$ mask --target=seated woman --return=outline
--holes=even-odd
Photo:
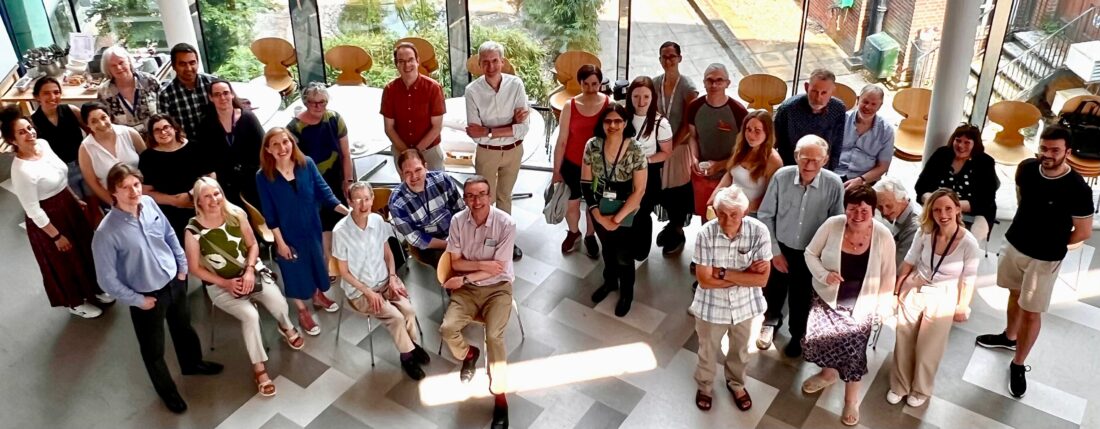
[[[138,167],[145,177],[143,184],[145,193],[154,199],[179,237],[183,237],[183,230],[194,214],[191,191],[196,180],[202,176],[213,176],[214,168],[212,155],[197,143],[189,141],[175,119],[165,114],[156,114],[149,118],[146,128],[146,137],[150,148],[140,154]]]
[[[970,231],[979,241],[988,238],[990,227],[996,219],[997,210],[995,196],[1000,183],[995,170],[993,158],[984,152],[980,128],[969,124],[962,124],[950,135],[949,144],[936,150],[926,163],[918,178],[915,187],[918,202],[924,204],[933,191],[942,187],[952,189],[960,199],[964,222],[970,225]]]
[[[188,223],[184,237],[184,247],[190,273],[202,280],[214,305],[240,320],[242,332],[259,392],[263,396],[273,396],[276,392],[274,383],[267,375],[264,363],[268,358],[263,346],[258,309],[252,304],[253,300],[265,307],[277,321],[280,332],[292,350],[300,350],[304,345],[304,339],[294,327],[288,313],[288,305],[269,271],[259,259],[259,248],[244,210],[227,202],[218,183],[209,177],[200,177],[194,184],[196,214]]]
[[[145,150],[145,144],[140,134],[133,128],[122,125],[114,125],[106,107],[99,102],[88,102],[81,107],[81,117],[91,132],[83,141],[78,152],[78,161],[85,182],[101,202],[109,205],[113,200],[106,187],[107,172],[117,163],[124,163],[137,168],[139,161],[139,154]]]
[[[775,141],[775,133],[772,115],[763,109],[748,113],[736,140],[732,155],[727,162],[728,173],[723,176],[714,193],[709,197],[707,205],[712,206],[717,190],[735,184],[744,192],[750,203],[746,214],[754,217],[762,201],[771,177],[783,164],[778,152],[774,149]]]
[[[83,212],[83,203],[78,200],[69,185],[67,165],[53,152],[48,142],[38,138],[34,126],[13,106],[0,111],[0,136],[15,147],[15,156],[11,168],[11,180],[12,188],[26,214],[26,230],[34,256],[39,265],[47,297],[52,307],[67,307],[72,314],[85,318],[96,318],[103,312],[92,304],[93,297],[101,303],[110,303],[115,300],[102,291],[98,285],[91,250],[92,228]]]
[[[846,190],[844,196],[845,214],[831,217],[822,225],[806,249],[805,260],[812,277],[813,293],[806,333],[802,341],[805,360],[817,364],[822,370],[802,383],[802,390],[808,394],[819,392],[839,380],[845,381],[845,401],[841,421],[846,426],[858,425],[860,379],[868,372],[866,351],[875,317],[890,316],[893,307],[891,300],[895,282],[895,246],[889,228],[873,219],[877,193],[868,185],[857,185]]]
[[[969,318],[971,301],[979,263],[979,247],[976,238],[963,228],[961,203],[954,191],[942,187],[929,197],[921,217],[921,234],[913,243],[901,267],[894,294],[899,302],[896,339],[887,402],[897,405],[905,396],[908,406],[921,407],[932,394],[935,376],[945,349],[952,322],[964,322]]]

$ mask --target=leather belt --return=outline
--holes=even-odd
[[[505,145],[491,145],[477,144],[477,146],[488,150],[505,151],[513,149],[522,145],[523,140],[519,140],[511,144]]]

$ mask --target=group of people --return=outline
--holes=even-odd
[[[76,107],[60,103],[60,82],[42,77],[33,88],[41,107],[29,118],[5,109],[0,132],[17,150],[11,181],[27,216],[27,231],[51,303],[86,318],[100,315],[99,305],[118,300],[129,306],[142,356],[157,393],[174,413],[187,410],[163,359],[166,320],[183,374],[218,374],[223,366],[203,360],[185,297],[189,272],[202,281],[214,305],[239,319],[259,394],[273,396],[255,301],[271,312],[287,345],[296,351],[321,330],[308,305],[333,313],[340,307],[324,293],[338,279],[351,309],[379,320],[392,335],[404,372],[418,381],[431,357],[422,347],[419,322],[397,268],[396,235],[422,263],[451,267],[440,285],[450,296],[439,331],[469,383],[482,351],[466,342],[460,331],[473,320],[485,324],[494,427],[507,427],[507,369],[504,333],[513,309],[514,260],[520,258],[510,197],[519,172],[528,111],[522,80],[502,72],[505,47],[490,41],[479,46],[478,59],[484,74],[466,87],[467,133],[477,144],[474,176],[459,184],[444,171],[439,133],[445,108],[440,84],[419,73],[416,46],[401,43],[393,50],[399,76],[384,89],[381,110],[401,180],[386,202],[389,219],[376,212],[372,186],[355,180],[344,118],[328,109],[325,85],[309,84],[301,94],[306,107],[285,126],[267,131],[235,95],[229,82],[198,72],[197,50],[182,43],[171,50],[175,79],[163,85],[133,67],[124,49],[109,48],[102,63],[111,78],[99,92],[102,102]],[[852,112],[833,96],[836,77],[827,70],[813,70],[803,93],[787,99],[776,112],[750,111],[726,93],[730,74],[720,63],[706,67],[703,94],[680,72],[681,46],[668,41],[659,49],[663,75],[633,79],[623,105],[600,93],[602,70],[587,64],[576,72],[582,91],[562,109],[552,180],[568,187],[567,232],[560,251],[603,258],[603,283],[590,297],[597,304],[616,291],[615,315],[627,316],[634,298],[635,263],[649,257],[657,212],[669,220],[655,238],[664,255],[680,252],[687,242],[684,229],[696,214],[702,219],[691,262],[697,286],[690,309],[699,339],[696,406],[709,411],[713,402],[714,365],[724,335],[731,341],[725,359],[726,386],[739,410],[753,406],[744,382],[752,320],[764,316],[755,347],[770,349],[785,318],[790,336],[782,352],[823,368],[801,385],[804,392],[814,394],[841,380],[845,383],[844,425],[858,424],[859,382],[867,372],[866,348],[876,324],[898,317],[888,402],[917,406],[927,402],[952,323],[968,320],[977,270],[979,245],[995,221],[998,180],[977,128],[964,123],[928,161],[910,197],[905,184],[887,175],[893,151],[893,130],[878,114],[885,93],[877,85],[864,87]],[[1020,202],[998,270],[998,285],[1010,289],[1006,331],[977,337],[978,345],[1015,350],[1008,390],[1018,398],[1026,392],[1026,357],[1034,345],[1065,248],[1090,237],[1093,208],[1089,188],[1065,161],[1071,136],[1054,125],[1041,134],[1039,159],[1021,162],[1016,175]],[[273,236],[278,275],[262,263],[247,207],[257,204]],[[291,320],[287,297],[297,308],[298,325]],[[334,259],[338,276],[330,277],[329,261]]]

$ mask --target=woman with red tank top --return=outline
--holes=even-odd
[[[580,207],[582,194],[580,184],[580,178],[582,159],[586,143],[592,138],[599,123],[599,115],[611,102],[610,97],[599,92],[603,78],[602,72],[596,65],[582,65],[577,72],[577,80],[581,86],[582,92],[570,100],[562,110],[559,122],[559,131],[554,150],[554,166],[553,183],[564,182],[570,191],[569,200],[565,216],[568,227],[567,235],[562,244],[562,253],[571,253],[577,249],[580,237],[579,224],[581,213]],[[586,216],[586,235],[584,241],[587,256],[593,259],[599,258],[599,245],[594,234],[593,221],[590,216]]]

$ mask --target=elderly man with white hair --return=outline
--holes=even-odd
[[[802,351],[800,342],[805,333],[812,294],[811,275],[804,260],[804,251],[819,228],[829,217],[843,213],[843,184],[836,174],[822,168],[828,163],[829,145],[825,140],[815,135],[806,135],[798,141],[794,150],[796,165],[781,167],[772,177],[758,212],[758,217],[771,231],[773,262],[776,271],[770,278],[764,294],[768,304],[768,310],[756,346],[762,350],[770,347],[775,331],[782,325],[784,300],[789,304],[789,329],[792,338],[783,351],[788,357],[799,357]]]
[[[767,227],[759,220],[745,216],[749,203],[748,199],[738,186],[719,189],[713,202],[717,218],[704,224],[697,236],[693,261],[697,264],[696,275],[699,284],[689,311],[694,315],[699,345],[697,366],[694,377],[697,383],[696,406],[704,412],[712,406],[715,358],[721,353],[722,336],[728,336],[729,341],[724,363],[726,386],[739,410],[746,411],[752,407],[751,397],[745,387],[745,375],[749,357],[748,344],[753,319],[764,313],[767,305],[762,292],[771,271],[772,247]]]
[[[877,207],[887,226],[891,229],[896,246],[896,260],[898,267],[902,264],[911,245],[921,228],[920,222],[921,208],[909,198],[904,184],[898,179],[894,177],[884,177],[872,186],[877,195]]]
[[[857,108],[847,113],[839,158],[833,171],[842,177],[846,189],[857,185],[873,183],[886,174],[893,157],[894,147],[894,131],[878,113],[883,103],[884,93],[881,87],[869,83],[862,89],[857,102]]]
[[[474,167],[477,174],[487,179],[494,194],[493,200],[498,208],[507,213],[511,213],[512,194],[521,166],[523,151],[522,142],[529,129],[528,116],[529,112],[527,98],[522,80],[516,76],[502,73],[504,62],[504,48],[500,43],[489,40],[480,45],[478,52],[479,64],[484,74],[466,86],[465,94],[467,123],[466,132],[477,144]],[[516,246],[513,250],[513,259],[517,260],[522,257],[522,251]]]
[[[154,75],[137,70],[133,65],[131,56],[125,48],[118,46],[111,46],[103,52],[100,66],[102,71],[108,78],[107,83],[98,89],[97,99],[108,107],[108,111],[114,124],[130,126],[140,133],[144,132],[147,119],[158,112],[158,95],[162,87]]]

